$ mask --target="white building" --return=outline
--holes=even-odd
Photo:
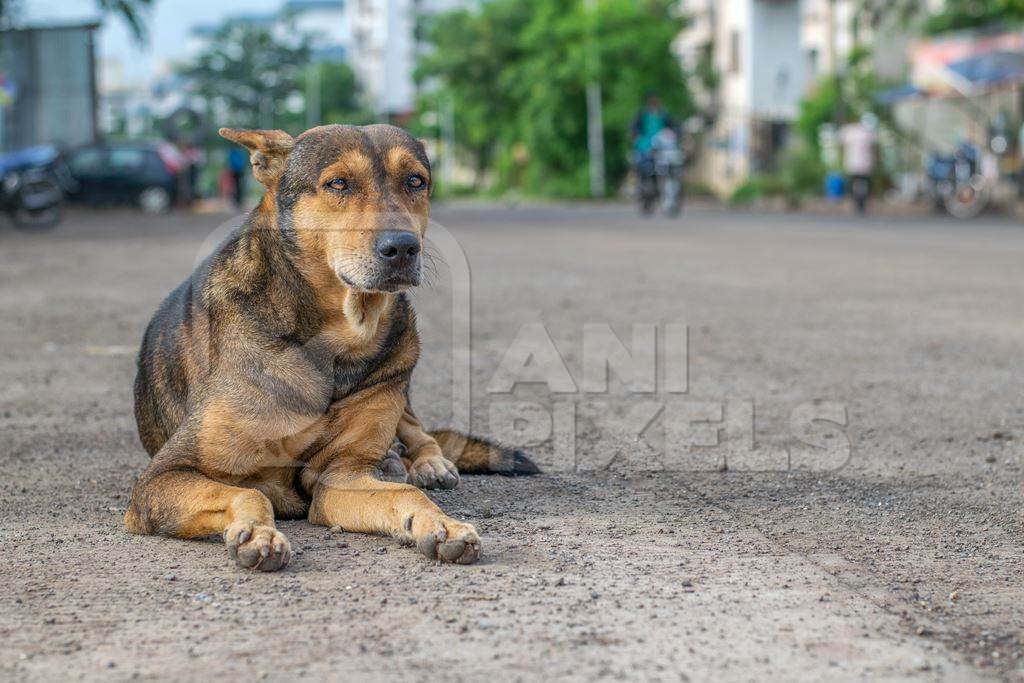
[[[345,61],[353,39],[351,12],[347,8],[352,3],[345,0],[286,0],[281,13],[285,17],[290,17],[295,27],[299,32],[312,36],[314,53],[318,58],[336,61]]]
[[[802,98],[825,75],[844,71],[854,48],[861,44],[871,47],[873,67],[877,76],[896,80],[906,75],[909,32],[900,26],[871,27],[864,14],[861,0],[681,0],[682,11],[692,19],[673,45],[688,72],[694,73],[702,60],[711,65],[719,80],[716,87],[703,92],[695,82],[697,105],[711,116],[712,124],[703,147],[697,172],[717,193],[727,195],[754,172],[772,172]],[[941,10],[944,0],[928,0],[922,6],[924,12]]]
[[[286,40],[296,32],[310,36],[315,56],[320,59],[343,60],[347,57],[347,50],[352,41],[351,17],[348,8],[350,3],[345,0],[285,0],[277,12],[241,14],[227,17],[225,21],[268,28],[280,39]],[[193,57],[206,49],[222,24],[198,24],[191,29],[187,44],[188,56]]]
[[[471,5],[475,0],[348,0],[348,13],[352,31],[348,62],[357,74],[372,109],[384,115],[401,118],[412,112],[415,106],[416,90],[413,77],[417,53],[420,48],[417,32],[418,18]]]
[[[703,58],[709,61],[719,80],[713,92],[698,93],[698,100],[711,115],[712,125],[702,153],[700,174],[720,193],[729,193],[753,172],[769,170],[786,138],[790,122],[794,119],[809,79],[809,65],[802,38],[801,0],[684,0],[683,9],[693,20],[674,45],[689,71]]]

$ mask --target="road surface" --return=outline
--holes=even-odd
[[[548,473],[529,479],[465,477],[459,489],[431,495],[448,511],[477,525],[485,542],[481,563],[470,567],[436,565],[389,540],[287,522],[280,526],[300,551],[285,572],[264,575],[234,568],[220,543],[129,536],[120,523],[133,481],[147,462],[131,418],[133,355],[150,314],[217,237],[225,216],[176,214],[154,219],[129,211],[77,211],[55,232],[30,236],[0,227],[0,674],[6,680],[184,679],[491,680],[567,679],[738,680],[805,679],[1024,680],[1024,226],[996,218],[965,225],[938,218],[870,220],[812,215],[763,215],[694,208],[677,221],[637,219],[626,206],[460,206],[436,209],[431,283],[416,295],[425,347],[412,398],[430,425],[457,419],[461,376],[471,378],[473,430],[547,440],[530,448]],[[585,366],[584,341],[613,352],[609,329],[634,356],[614,356],[607,392]],[[456,368],[460,305],[471,291],[472,370]],[[643,374],[653,324],[659,342],[654,391]],[[546,384],[521,382],[507,392],[508,376],[523,380],[539,362]]]

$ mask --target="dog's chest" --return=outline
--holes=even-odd
[[[378,360],[375,356],[368,359],[354,360],[341,356],[335,358],[333,366],[333,378],[332,401],[342,400],[361,388],[365,388],[371,375],[379,364]]]
[[[384,381],[408,375],[411,371],[409,355],[410,346],[417,348],[415,329],[410,318],[408,306],[404,298],[399,299],[386,322],[364,352],[358,355],[343,353],[336,355],[333,362],[333,390],[332,399],[336,401],[344,399],[352,394]],[[413,353],[412,364],[418,353]]]

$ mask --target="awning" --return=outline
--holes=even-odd
[[[983,89],[1024,82],[1024,53],[1016,52],[994,52],[968,58],[948,65],[949,70],[961,77],[975,89]]]
[[[928,96],[958,95],[964,96],[976,95],[990,89],[1024,82],[1024,32],[1018,31],[998,33],[965,31],[945,35],[935,39],[917,42],[910,47],[911,84]]]
[[[902,85],[877,92],[874,97],[876,103],[886,106],[888,106],[908,98],[921,96],[925,94],[922,90],[911,84],[907,83]]]

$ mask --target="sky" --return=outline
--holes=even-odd
[[[149,15],[149,44],[141,48],[135,44],[124,22],[113,16],[106,17],[99,34],[98,55],[100,59],[116,57],[122,61],[127,76],[146,79],[156,72],[160,64],[181,59],[185,54],[185,48],[190,29],[197,24],[216,23],[227,16],[276,11],[285,0],[156,0],[155,8]],[[66,22],[99,18],[94,0],[22,0],[24,23]]]

